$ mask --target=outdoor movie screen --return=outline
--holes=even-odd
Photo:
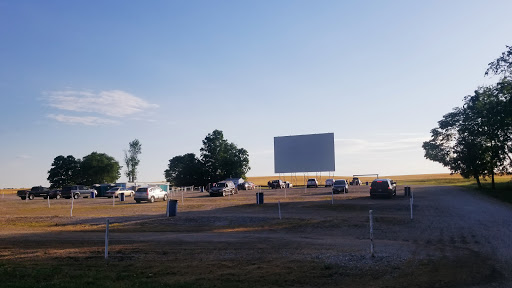
[[[335,171],[335,156],[334,133],[319,134],[301,135],[274,137],[274,155],[275,173],[288,173],[311,172]]]

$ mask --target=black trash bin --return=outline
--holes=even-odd
[[[170,199],[168,202],[167,209],[168,217],[175,216],[177,215],[177,210],[178,200]]]
[[[405,186],[404,189],[404,194],[405,198],[407,196],[409,196],[410,198],[411,194],[410,186]]]
[[[256,200],[257,204],[264,204],[264,193],[262,192],[257,192],[256,195]]]
[[[90,198],[94,199],[96,195],[96,193],[94,192],[90,192]]]
[[[118,196],[119,194],[120,201],[125,201],[125,193],[119,193]]]

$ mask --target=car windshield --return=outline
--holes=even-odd
[[[110,190],[107,191],[113,192],[117,191],[121,188],[116,187],[115,188],[111,188]]]
[[[334,183],[334,185],[345,185],[346,183],[346,181],[344,180],[336,180]]]
[[[308,179],[308,181],[313,181],[313,182],[317,180],[315,179],[311,178],[313,179]]]
[[[225,183],[217,183],[217,187],[227,187],[227,184]]]
[[[138,187],[137,192],[148,192],[148,188],[139,188]]]

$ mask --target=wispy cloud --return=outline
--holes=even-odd
[[[30,159],[31,157],[30,155],[24,154],[20,154],[22,155],[17,155],[16,158],[18,159],[27,160],[25,159]]]
[[[46,100],[49,106],[62,110],[75,112],[81,114],[69,116],[60,114],[56,115],[52,114],[47,116],[58,121],[72,124],[99,125],[118,123],[120,122],[112,119],[121,118],[133,115],[152,109],[160,107],[156,104],[152,104],[144,100],[129,93],[119,90],[113,90],[96,92],[73,90],[64,90],[62,91],[55,91],[45,92]],[[102,117],[91,116],[90,114],[97,114]]]
[[[58,121],[70,124],[80,124],[89,126],[93,126],[109,124],[119,124],[119,121],[97,117],[91,116],[70,116],[59,114],[60,115],[50,114],[47,117]]]
[[[424,141],[428,140],[428,137],[420,137],[398,138],[398,136],[396,140],[388,141],[372,141],[361,139],[335,139],[336,147],[336,153],[341,153],[345,154],[358,153],[395,152],[414,150],[421,149],[421,145]]]

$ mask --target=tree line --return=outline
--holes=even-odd
[[[168,168],[164,171],[165,179],[173,186],[201,186],[220,181],[230,177],[245,177],[250,168],[248,151],[243,148],[239,148],[233,143],[228,142],[224,137],[223,132],[219,130],[215,130],[208,134],[202,142],[203,146],[200,150],[200,158],[193,153],[176,156],[169,160]],[[104,153],[93,152],[81,159],[70,155],[66,156],[60,155],[55,157],[47,176],[52,188],[58,188],[77,184],[90,186],[94,184],[109,183],[115,183],[120,177],[122,167],[116,159]],[[129,149],[124,151],[124,162],[126,166],[125,174],[129,182],[135,182],[137,178],[137,168],[140,163],[139,156],[142,152],[140,140],[136,139],[129,143]]]
[[[480,179],[490,177],[493,189],[495,189],[495,176],[511,173],[512,130],[512,46],[506,46],[507,50],[498,58],[489,63],[484,75],[499,76],[499,80],[496,84],[478,87],[473,94],[465,97],[463,107],[456,107],[439,121],[437,127],[431,130],[431,138],[422,145],[427,159],[437,162],[450,169],[451,173],[459,173],[465,178],[474,178],[479,188],[482,187]]]

